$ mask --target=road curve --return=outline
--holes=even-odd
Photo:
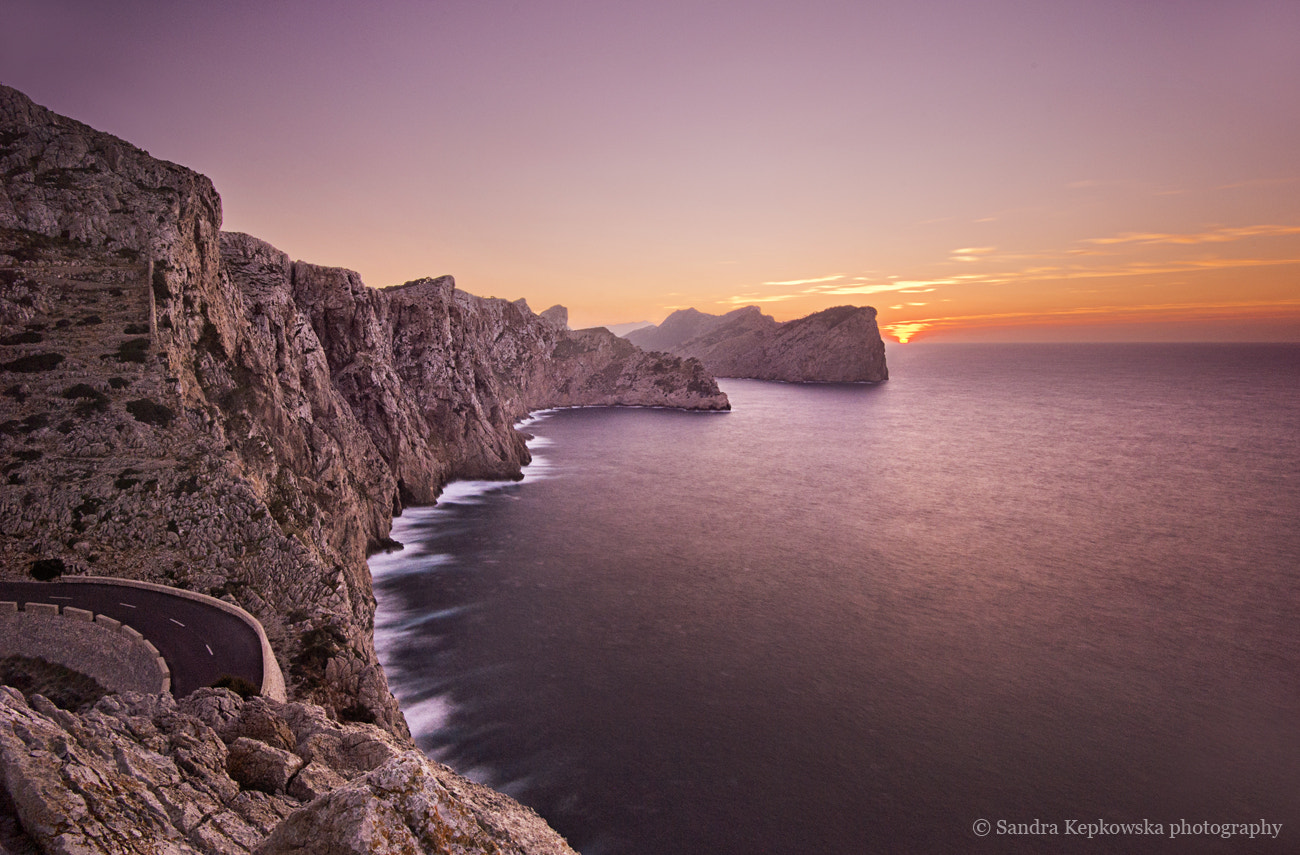
[[[0,582],[0,601],[51,603],[62,607],[71,606],[107,616],[133,627],[156,647],[171,671],[172,692],[178,699],[199,688],[210,685],[225,675],[242,677],[258,687],[263,686],[263,657],[261,640],[254,628],[237,616],[203,602],[156,590],[91,582],[62,583],[57,582]]]

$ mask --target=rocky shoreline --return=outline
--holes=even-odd
[[[624,404],[718,410],[730,405],[699,361],[643,351],[603,330],[568,331],[560,308],[536,316],[524,302],[470,296],[444,276],[381,291],[366,287],[354,272],[296,261],[255,237],[221,232],[221,200],[207,178],[34,104],[18,91],[0,86],[0,455],[0,575],[26,579],[35,562],[57,562],[65,573],[111,575],[177,586],[235,603],[261,620],[287,682],[292,711],[266,714],[329,723],[343,741],[373,738],[392,746],[397,766],[352,795],[321,803],[327,792],[290,789],[311,764],[275,755],[286,774],[249,786],[231,756],[291,750],[243,729],[225,730],[165,698],[108,698],[84,718],[8,692],[0,713],[0,824],[44,851],[270,852],[272,837],[287,847],[303,829],[356,829],[320,811],[370,810],[407,830],[424,851],[565,851],[562,841],[532,846],[473,831],[493,825],[480,813],[442,850],[408,797],[434,805],[431,782],[453,774],[417,757],[373,647],[374,600],[365,556],[388,542],[392,516],[406,506],[434,502],[443,485],[456,478],[517,478],[529,455],[515,422],[534,410],[557,406]],[[503,828],[528,811],[496,794],[479,800],[495,806]],[[209,834],[221,811],[233,811],[251,832]],[[141,750],[168,783],[142,783],[131,745]],[[87,774],[123,797],[88,804]],[[333,791],[383,765],[345,766]],[[74,805],[47,824],[40,804]],[[221,807],[184,802],[191,791],[208,793]],[[192,763],[186,752],[196,739],[211,756]],[[315,818],[274,830],[311,805]],[[321,837],[320,853],[353,850]],[[445,784],[453,802],[472,785]]]

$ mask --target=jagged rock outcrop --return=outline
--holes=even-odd
[[[241,698],[224,689],[203,689],[178,702],[169,695],[111,695],[83,715],[72,715],[37,695],[28,700],[12,688],[0,687],[0,783],[6,796],[0,814],[17,820],[0,839],[0,852],[27,846],[48,853],[122,853],[373,852],[478,852],[562,855],[573,852],[535,813],[457,775],[377,726],[334,722],[320,706]],[[412,848],[368,849],[363,841],[408,841]],[[436,848],[441,841],[457,842],[462,848]]]
[[[567,308],[561,305],[555,305],[541,312],[539,315],[542,319],[551,323],[562,329],[568,329],[568,312]]]
[[[541,319],[522,301],[483,299],[456,290],[449,276],[382,291],[367,288],[354,272],[299,263],[254,237],[220,233],[221,202],[208,179],[36,105],[14,89],[0,87],[0,452],[0,575],[22,578],[35,560],[60,559],[71,573],[93,572],[162,582],[235,601],[262,621],[295,700],[316,704],[335,721],[373,723],[405,750],[413,746],[373,647],[374,600],[365,557],[389,538],[391,516],[405,504],[432,502],[448,479],[517,477],[529,454],[514,423],[532,409],[562,405],[619,404],[725,409],[728,401],[698,361],[645,353],[601,330],[569,332],[554,309]],[[318,731],[292,742],[243,722],[255,744],[208,753],[220,759],[220,787],[186,807],[184,789],[169,808],[155,791],[137,792],[120,834],[153,836],[206,851],[245,851],[260,842],[298,796],[320,796],[366,770],[339,759],[353,753],[345,737]],[[72,813],[29,815],[52,839],[98,840],[94,816],[72,802]],[[195,826],[177,815],[220,816],[233,771],[243,783],[241,812]],[[127,728],[119,734],[159,754],[155,736]],[[67,733],[92,726],[50,711]],[[14,779],[6,766],[2,789],[16,800]],[[95,844],[47,844],[58,852]]]
[[[624,336],[639,347],[698,359],[715,376],[799,382],[880,382],[888,378],[883,341],[880,336],[874,308],[845,306],[833,308],[781,324],[751,305],[720,316],[687,309],[674,312],[660,325],[633,330]]]

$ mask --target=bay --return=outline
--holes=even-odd
[[[1161,835],[1110,835],[1106,851],[1239,851],[1241,841],[1205,834],[1169,839],[1172,823],[1284,823],[1282,838],[1251,844],[1272,852],[1300,842],[1300,400],[1300,347],[1285,345],[907,345],[890,349],[891,381],[877,385],[799,385],[723,380],[734,410],[724,415],[618,408],[546,412],[527,425],[536,459],[520,483],[450,485],[436,508],[408,509],[393,532],[408,548],[370,560],[378,600],[377,647],[419,743],[431,756],[533,805],[584,854],[1097,851],[1098,841],[1066,833],[1067,822],[1157,822]],[[1038,820],[1058,833],[1002,834]],[[987,839],[972,830],[981,818],[993,828]]]

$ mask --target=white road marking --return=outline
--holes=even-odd
[[[205,648],[206,648],[210,656],[214,656],[215,655],[209,645],[205,644]]]
[[[48,599],[67,600],[72,600],[74,597],[62,596],[50,595]]]
[[[130,604],[120,602],[117,604],[125,607],[134,609],[138,607],[137,606]]]
[[[186,625],[173,618],[169,618],[169,620],[179,626],[183,627]]]

